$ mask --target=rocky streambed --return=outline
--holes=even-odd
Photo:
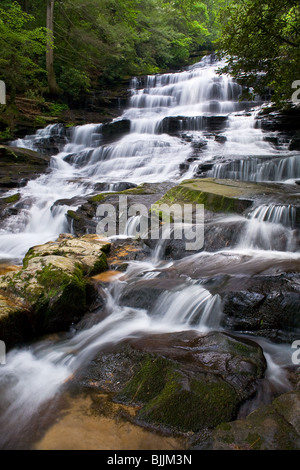
[[[288,112],[279,112],[270,107],[254,110],[260,103],[239,101],[240,86],[229,77],[218,77],[208,58],[184,72],[147,77],[147,88],[140,89],[137,81],[133,80],[128,109],[111,122],[71,127],[55,124],[1,148],[0,315],[0,339],[7,344],[6,364],[1,365],[0,384],[1,395],[0,416],[0,447],[6,449],[73,448],[80,435],[88,448],[129,448],[126,432],[138,440],[137,449],[149,448],[170,449],[299,449],[299,380],[298,363],[300,271],[299,258],[299,111],[296,106]],[[178,214],[182,216],[186,206],[192,209],[178,237]],[[114,232],[108,239],[104,226],[114,220]],[[197,243],[189,246],[192,226]],[[118,433],[121,440],[112,440],[112,433]]]
[[[184,181],[178,185],[163,184],[141,185],[117,192],[93,194],[73,213],[67,214],[76,235],[62,234],[58,239],[30,249],[23,260],[23,266],[0,277],[1,304],[0,335],[10,348],[51,333],[71,331],[75,346],[77,337],[108,321],[112,314],[109,298],[113,295],[115,308],[122,308],[119,322],[130,322],[130,314],[134,319],[126,339],[116,341],[114,335],[92,354],[89,361],[75,367],[69,386],[86,393],[109,394],[109,400],[135,408],[133,413],[125,414],[126,420],[146,428],[184,438],[186,447],[196,449],[278,449],[299,448],[299,424],[296,410],[299,397],[297,367],[289,360],[285,345],[283,365],[278,368],[279,384],[270,373],[270,352],[275,344],[286,345],[299,338],[299,262],[297,254],[299,239],[299,220],[296,187],[287,192],[283,185],[240,182],[210,179]],[[83,234],[85,226],[94,233],[99,219],[95,216],[98,205],[104,202],[117,206],[119,195],[127,196],[129,205],[146,203],[149,210],[162,202],[205,204],[205,244],[200,250],[190,253],[184,250],[184,240],[169,239],[162,242],[159,263],[153,263],[157,243],[137,230],[129,237],[109,240],[98,234]],[[242,252],[238,240],[249,220],[246,215],[258,204],[283,204],[295,206],[295,226],[286,228],[294,233],[295,249],[288,257],[282,252]],[[179,306],[185,313],[178,324],[169,312]],[[169,318],[174,323],[172,332],[164,331]],[[146,318],[140,324],[134,316],[138,314]],[[50,341],[51,347],[60,349],[60,345]],[[200,293],[203,298],[203,307],[199,308]],[[197,300],[197,308],[193,307],[194,296]],[[257,410],[247,417],[250,409]],[[160,225],[165,223],[161,216]]]

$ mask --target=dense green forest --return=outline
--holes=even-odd
[[[108,86],[119,80],[132,75],[154,73],[189,63],[190,55],[199,53],[203,49],[213,49],[212,45],[219,34],[218,10],[223,1],[209,0],[205,2],[196,2],[191,0],[50,0],[43,2],[39,0],[27,0],[18,2],[7,1],[1,4],[0,14],[1,42],[0,62],[2,75],[11,91],[24,92],[29,89],[43,93],[48,85],[52,95],[65,94],[67,98],[75,100],[83,93],[96,86]],[[52,48],[54,57],[52,70],[46,55]]]
[[[71,0],[2,0],[0,10],[0,78],[6,83],[10,106],[14,104],[17,94],[30,99],[51,101],[50,114],[54,115],[66,106],[75,106],[93,89],[108,89],[117,83],[134,75],[162,72],[192,63],[206,51],[216,50],[229,61],[223,71],[232,74],[248,87],[254,87],[255,92],[271,88],[275,101],[280,104],[291,97],[293,83],[300,78],[300,9],[298,0],[227,0]]]
[[[273,101],[280,106],[291,99],[296,84],[295,81],[300,80],[300,7],[299,0],[231,0],[220,13],[220,20],[223,26],[221,35],[218,42],[218,48],[222,52],[222,56],[227,58],[227,65],[222,71],[232,73],[245,87],[253,87],[257,93],[263,93],[267,86],[273,94]]]

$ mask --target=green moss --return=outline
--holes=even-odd
[[[219,428],[219,430],[224,431],[229,431],[231,430],[231,426],[230,423],[222,423],[217,427],[217,431]]]
[[[185,379],[177,373],[168,374],[167,382],[164,389],[157,397],[143,408],[140,413],[140,417],[147,421],[165,425],[183,431],[191,431],[196,432],[205,427],[214,427],[222,421],[227,421],[233,418],[236,411],[237,403],[237,397],[234,389],[224,382],[220,383],[206,383],[205,381],[191,380],[189,387],[185,387]]]
[[[36,116],[34,120],[34,124],[37,126],[44,126],[48,123],[47,122],[45,118],[45,116]]]
[[[23,260],[23,267],[25,270],[28,266],[30,260],[37,257],[46,257],[52,255],[65,256],[65,253],[58,251],[60,250],[55,250],[55,252],[50,252],[44,251],[43,253],[35,252],[34,246],[33,248],[29,249],[29,250],[26,254]]]
[[[10,140],[14,139],[13,138],[13,135],[9,127],[8,126],[5,130],[0,132],[0,141],[5,141],[3,142]]]
[[[235,204],[233,199],[226,197],[210,193],[203,192],[195,190],[181,186],[172,188],[172,189],[163,196],[164,197],[155,203],[159,205],[164,203],[171,204],[178,203],[182,204],[186,203],[203,204],[205,208],[214,212],[233,212]]]
[[[34,248],[30,248],[26,254],[23,260],[23,267],[25,270],[28,266],[29,261],[33,258],[37,256],[34,251]]]
[[[232,351],[235,352],[241,353],[245,356],[250,357],[253,353],[253,346],[252,348],[241,342],[233,341],[228,340],[228,346],[229,344],[232,348]]]
[[[107,193],[103,194],[105,193],[101,193],[99,194],[94,196],[88,199],[88,202],[95,203],[96,203],[104,201],[107,195]]]
[[[250,448],[254,450],[260,450],[262,441],[261,436],[257,433],[249,433],[246,439],[246,441]]]
[[[119,396],[119,399],[136,403],[146,403],[162,391],[165,385],[165,378],[167,373],[170,368],[170,361],[159,357],[155,358],[148,354],[141,364],[141,367],[139,371],[132,379],[123,390]],[[172,364],[171,369],[173,370]]]
[[[145,185],[143,184],[140,185],[134,188],[130,188],[123,191],[116,193],[119,194],[134,194],[132,195],[139,194],[149,194],[149,192],[145,190]]]
[[[42,295],[40,292],[35,303],[35,310],[37,314],[43,315],[43,325],[46,330],[51,330],[51,324],[58,321],[56,317],[63,315],[67,318],[70,314],[75,315],[84,313],[86,309],[86,282],[84,279],[82,270],[78,265],[72,274],[65,273],[63,270],[51,265],[46,265],[37,275],[37,282],[44,288]]]
[[[106,254],[109,253],[109,252],[111,248],[111,243],[108,243],[101,246],[101,251]]]
[[[152,358],[148,356],[142,363],[139,371],[130,381],[119,396],[120,399],[144,405],[138,413],[138,418],[146,422],[160,426],[167,426],[182,432],[191,431],[195,432],[205,427],[213,427],[222,422],[231,420],[236,412],[237,404],[237,394],[231,386],[222,381],[208,382],[195,379],[190,379],[178,369],[176,363],[161,357]]]
[[[237,197],[240,193],[234,188],[218,185],[212,181],[206,188],[204,184],[204,190],[195,183],[188,182],[188,184],[183,183],[170,189],[162,198],[155,203],[155,205],[160,205],[164,203],[171,205],[175,203],[182,204],[203,204],[207,210],[215,212],[236,212],[240,213],[253,204],[251,201],[244,199],[238,199]],[[222,189],[225,194],[222,194]]]
[[[142,184],[134,188],[130,188],[123,191],[101,193],[92,197],[88,199],[88,202],[93,203],[97,203],[105,201],[107,197],[117,195],[130,195],[147,194],[151,194],[150,192],[145,189],[144,184]]]
[[[106,253],[101,253],[101,254],[89,273],[90,276],[92,276],[100,273],[107,270],[108,268],[107,258],[105,254]]]
[[[80,217],[75,211],[71,210],[68,210],[67,213],[68,216],[73,219],[77,221],[81,220],[80,219]]]
[[[52,289],[56,290],[62,288],[70,282],[70,275],[66,273],[62,270],[57,268],[50,264],[42,269],[37,275],[37,281],[43,286],[47,289],[47,293],[51,295]]]
[[[167,213],[167,212],[160,210],[159,206],[153,205],[149,211],[151,215],[152,214],[153,214],[158,218],[160,222],[169,223],[173,223],[174,221],[174,217],[170,214]]]
[[[6,203],[14,203],[20,200],[20,194],[18,193],[15,194],[10,196],[2,199],[3,202]]]

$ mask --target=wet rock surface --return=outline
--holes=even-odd
[[[233,279],[228,284],[224,292],[220,294],[223,301],[223,310],[224,314],[223,325],[226,329],[243,332],[246,332],[265,337],[279,343],[281,342],[290,343],[299,338],[300,332],[299,302],[300,298],[300,277],[298,273],[275,276],[255,276],[248,279],[238,280]]]
[[[108,269],[106,254],[110,246],[109,242],[96,236],[86,236],[78,240],[69,235],[62,235],[57,241],[34,247],[29,250],[23,261],[23,268],[17,272],[10,272],[0,277],[0,336],[8,347],[39,335],[67,329],[74,322],[78,321],[93,303],[98,293],[96,288],[87,277]]]
[[[116,139],[120,138],[126,134],[130,131],[131,122],[129,120],[123,119],[119,119],[121,120],[116,120],[111,122],[105,123],[102,125],[101,130],[104,141],[105,144],[109,143],[115,140]]]
[[[281,111],[271,107],[267,108],[261,112],[258,116],[261,124],[261,128],[266,131],[271,131],[290,132],[293,136],[295,131],[299,131],[300,123],[300,112],[299,107],[295,106],[295,107]]]
[[[225,129],[228,118],[227,116],[205,116],[193,117],[177,116],[175,117],[167,117],[163,119],[159,126],[158,131],[160,133],[167,133],[173,135],[183,131],[196,130],[219,131]]]
[[[48,169],[49,165],[49,158],[32,150],[2,145],[0,147],[0,193],[10,190],[10,189],[25,186],[28,181],[37,177]]]
[[[141,424],[181,432],[194,432],[207,428],[214,428],[217,424],[235,416],[241,402],[254,393],[259,379],[263,376],[266,366],[265,358],[260,347],[252,341],[238,339],[233,336],[217,332],[212,332],[202,336],[193,331],[176,333],[156,334],[126,341],[122,344],[109,348],[94,359],[85,371],[80,374],[76,379],[87,386],[91,383],[98,388],[114,393],[114,401],[135,404],[140,408],[134,419]]]
[[[178,161],[178,176],[194,168],[194,179],[183,182],[135,185],[131,183],[129,173],[116,185],[96,179],[89,181],[82,169],[90,163],[89,158],[98,146],[111,144],[130,132],[131,122],[123,118],[93,126],[93,132],[78,151],[67,155],[64,160],[83,176],[79,178],[72,174],[66,183],[81,183],[87,191],[83,197],[60,196],[51,209],[53,215],[57,206],[65,206],[69,228],[78,238],[66,234],[58,240],[30,249],[19,272],[6,272],[0,279],[0,336],[11,346],[44,334],[69,329],[67,339],[97,324],[97,340],[101,341],[102,325],[106,334],[112,305],[107,301],[115,283],[114,307],[122,313],[111,329],[112,344],[107,344],[81,372],[68,379],[84,390],[88,388],[110,394],[117,403],[134,405],[136,412],[133,418],[136,423],[172,433],[205,436],[207,430],[213,434],[207,446],[214,449],[299,449],[299,393],[297,389],[252,413],[242,421],[239,413],[255,401],[263,383],[269,379],[265,356],[259,344],[289,342],[299,338],[300,328],[298,308],[300,299],[299,276],[299,187],[277,183],[248,183],[240,180],[254,178],[262,162],[274,164],[273,170],[259,175],[260,180],[282,181],[290,177],[290,171],[276,172],[279,166],[297,162],[299,146],[299,110],[288,113],[270,109],[257,116],[256,129],[239,127],[234,132],[263,129],[266,133],[255,143],[270,144],[265,156],[250,139],[249,147],[234,146],[230,133],[233,129],[228,116],[218,116],[221,89],[216,82],[210,91],[209,115],[190,117],[178,115],[164,117],[155,132],[169,134],[170,141],[181,140],[186,150],[185,161]],[[205,235],[203,245],[193,251],[186,250],[186,240],[142,240],[136,235],[131,239],[100,241],[94,236],[99,219],[96,214],[98,206],[103,203],[112,205],[119,217],[119,196],[127,197],[128,207],[132,204],[145,204],[148,223],[151,206],[159,201],[168,204],[205,204]],[[284,224],[263,243],[264,234],[259,239],[259,248],[239,244],[245,234],[251,211],[255,204],[290,204],[296,213],[292,224]],[[157,332],[134,331],[128,339],[118,344],[113,343],[115,331],[135,320],[136,308],[152,327],[158,317],[181,310],[181,317],[172,318],[177,329],[198,327],[204,309],[197,310],[202,299],[198,291],[217,299],[209,312],[213,318],[217,317],[219,331],[210,331],[206,323],[199,330],[163,333],[158,321]],[[19,175],[13,174],[17,164],[11,152],[7,166],[7,179],[0,182],[3,191],[14,190],[0,200],[0,214],[3,218],[25,207],[17,188],[41,171],[23,169]],[[40,131],[31,143],[44,155],[36,162],[48,162],[47,155],[57,154],[67,142],[74,144],[77,128],[58,125],[45,135]],[[246,110],[258,103],[236,103],[233,122],[237,116],[252,117]],[[238,100],[239,86],[231,82],[227,99]],[[209,179],[218,163],[224,164],[224,173]],[[166,227],[163,211],[158,211],[160,229]],[[77,358],[71,343],[67,354]],[[193,304],[197,309],[191,321],[190,308]],[[87,123],[83,112],[78,123]],[[293,246],[287,239],[293,230]],[[125,166],[131,165],[129,151]],[[187,288],[184,299],[180,295]],[[202,131],[201,137],[193,132]],[[291,374],[292,366],[286,366]]]
[[[220,425],[213,433],[212,439],[207,448],[217,450],[298,450],[300,446],[300,391],[293,391],[288,393],[283,394],[277,398],[269,405],[261,407],[254,411],[245,419]]]

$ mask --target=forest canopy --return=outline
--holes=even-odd
[[[272,91],[274,102],[281,104],[292,97],[292,84],[300,78],[300,9],[298,0],[170,0],[1,0],[0,15],[0,79],[5,80],[10,96],[26,93],[32,96],[53,95],[75,105],[80,98],[96,88],[105,89],[132,76],[157,73],[179,68],[199,59],[203,52],[216,50],[227,62],[221,72],[233,74],[245,87],[253,87],[255,92],[264,94],[267,89]]]
[[[182,0],[27,0],[14,1],[2,0],[0,11],[1,45],[0,56],[2,75],[7,82],[8,88],[15,87],[17,92],[23,92],[30,87],[37,88],[36,78],[39,71],[40,88],[47,87],[46,70],[49,76],[49,64],[46,64],[46,26],[52,28],[53,50],[53,72],[57,81],[58,89],[74,100],[91,88],[97,86],[106,86],[133,75],[154,73],[172,68],[177,68],[189,63],[191,54],[197,55],[203,49],[213,49],[213,43],[219,33],[218,10],[225,0],[208,0],[204,1]],[[18,63],[18,72],[16,68],[12,61]],[[52,8],[53,18],[49,17]]]
[[[293,83],[300,79],[300,9],[299,0],[232,0],[221,10],[220,19],[222,26],[222,34],[218,42],[218,48],[222,57],[227,59],[227,65],[221,70],[231,74],[247,87],[253,87],[255,92],[263,95],[268,87],[273,94],[272,101],[280,105],[291,99],[293,91]]]

